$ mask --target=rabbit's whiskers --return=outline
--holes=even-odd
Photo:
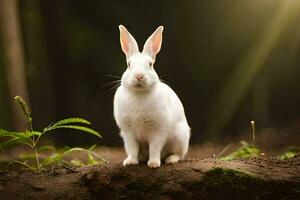
[[[106,83],[101,86],[102,90],[104,88],[108,88],[108,90],[109,94],[113,94],[116,90],[121,84],[121,80],[112,80],[114,81],[110,81]]]

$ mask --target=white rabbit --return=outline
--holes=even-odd
[[[168,86],[161,82],[153,67],[155,61],[156,55],[161,49],[163,26],[159,26],[151,36],[147,39],[142,52],[139,52],[138,45],[133,37],[124,26],[119,25],[121,47],[126,56],[127,64],[127,68],[121,79],[121,85],[117,90],[114,97],[114,116],[117,124],[121,130],[120,134],[123,139],[127,157],[123,162],[123,165],[133,165],[144,159],[148,159],[148,167],[153,168],[160,167],[161,162],[161,158],[166,159],[164,163],[176,163],[186,155],[188,149],[190,134],[190,129],[185,116],[183,105],[173,90]]]

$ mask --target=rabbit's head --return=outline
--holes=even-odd
[[[148,91],[152,89],[156,84],[159,80],[158,76],[153,67],[155,61],[156,55],[161,49],[162,38],[163,26],[159,26],[154,32],[147,40],[144,45],[142,53],[140,52],[136,41],[134,38],[127,30],[124,26],[120,25],[119,27],[120,33],[120,41],[122,49],[126,56],[127,66],[126,70],[122,76],[121,82],[123,86],[129,89],[136,91]]]

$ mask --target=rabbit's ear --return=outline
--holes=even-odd
[[[144,45],[143,52],[144,53],[149,54],[155,61],[156,54],[160,51],[162,42],[162,38],[163,26],[159,26],[154,32],[147,40]]]
[[[134,38],[123,25],[119,25],[120,35],[120,39],[121,47],[127,58],[128,58],[135,53],[137,53],[139,51],[137,43],[135,39]]]

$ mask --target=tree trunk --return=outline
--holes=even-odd
[[[28,103],[28,97],[25,65],[24,64],[23,45],[18,10],[18,4],[17,0],[0,0],[0,15],[1,23],[0,23],[3,41],[4,52],[5,58],[5,68],[9,91],[10,98],[13,101],[14,96],[22,96]],[[14,102],[12,102],[12,113],[14,124],[14,128],[18,130],[26,128],[26,122],[22,113]]]

